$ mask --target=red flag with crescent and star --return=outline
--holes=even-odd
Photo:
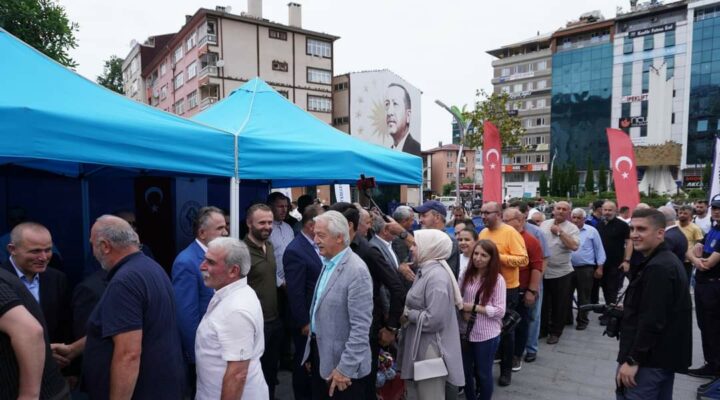
[[[618,208],[625,206],[629,207],[631,213],[640,201],[637,173],[632,141],[627,133],[617,129],[606,128],[610,152],[610,158],[613,175],[613,179],[618,203]]]
[[[501,204],[503,200],[502,193],[502,175],[501,142],[499,133],[497,127],[489,121],[484,121],[483,169],[483,202],[493,201]]]

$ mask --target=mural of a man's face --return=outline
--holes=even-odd
[[[406,102],[406,95],[404,89],[398,86],[389,86],[385,93],[384,103],[385,107],[388,132],[394,139],[397,142],[403,139],[407,133],[408,129],[411,110]]]

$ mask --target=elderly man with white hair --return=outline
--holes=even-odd
[[[671,252],[677,256],[681,263],[684,263],[686,259],[686,255],[688,248],[688,242],[687,238],[677,224],[676,220],[677,218],[677,214],[674,208],[669,206],[662,206],[657,209],[665,216],[666,226],[664,236],[665,244]]]
[[[211,241],[200,268],[206,286],[215,290],[214,295],[203,318],[198,327],[195,344],[197,375],[197,399],[259,399],[268,397],[268,388],[263,375],[260,358],[264,351],[263,316],[261,305],[255,292],[247,283],[247,275],[251,266],[251,260],[247,245],[235,238],[220,237]]]

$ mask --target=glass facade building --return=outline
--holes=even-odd
[[[601,161],[608,160],[609,154],[606,132],[606,128],[610,126],[612,87],[613,51],[609,33],[601,32],[587,35],[587,39],[573,40],[566,39],[558,42],[557,51],[553,56],[551,123],[551,158],[556,156],[555,161],[556,167],[571,163],[579,166],[586,166],[588,154],[592,157],[596,169]]]
[[[718,120],[720,116],[720,5],[695,10],[693,32],[690,86],[690,96],[687,149],[686,147],[687,164],[702,164],[712,161],[713,141],[718,133]]]

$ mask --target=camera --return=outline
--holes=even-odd
[[[620,332],[623,315],[623,310],[622,306],[611,304],[612,305],[596,304],[587,304],[579,307],[579,311],[583,311],[587,312],[591,311],[595,313],[602,314],[601,317],[606,320],[606,326],[603,335],[606,335],[611,338],[616,338],[618,341],[620,337]]]

